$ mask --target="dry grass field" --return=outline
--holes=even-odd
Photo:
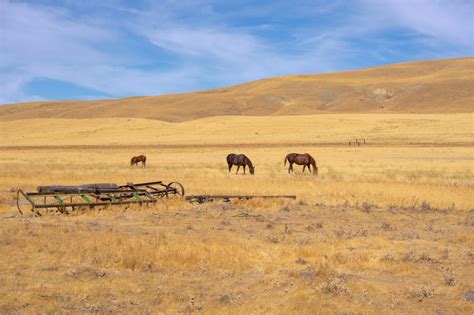
[[[139,119],[73,120],[32,120],[0,122],[0,202],[0,313],[258,313],[339,314],[366,313],[408,313],[473,314],[474,296],[474,131],[472,114],[434,115],[341,115],[286,117],[216,117],[182,123],[168,123]],[[9,202],[14,198],[14,188],[33,190],[39,185],[107,182],[124,183],[150,180],[181,181],[189,194],[297,194],[297,200],[249,201],[195,205],[175,200],[147,207],[117,207],[81,211],[68,216],[51,213],[42,217],[20,216]],[[283,165],[285,153],[310,152],[316,158],[320,172],[319,177],[300,173],[289,175]],[[256,165],[255,176],[227,174],[225,157],[229,152],[246,153]],[[128,159],[137,153],[149,156],[147,169],[130,168]],[[368,139],[364,147],[348,147],[346,142],[356,137]]]
[[[136,145],[148,148],[152,147],[167,148],[173,147],[186,148],[194,146],[235,148],[241,145],[258,147],[267,146],[279,146],[284,147],[298,145],[305,146],[343,146],[356,138],[366,138],[368,146],[446,146],[469,147],[474,144],[474,113],[468,114],[329,114],[325,115],[260,117],[250,116],[226,116],[205,118],[181,123],[171,123],[154,120],[126,118],[92,119],[35,119],[8,121],[0,121],[0,130],[2,134],[1,147],[12,146],[108,146],[131,146]]]

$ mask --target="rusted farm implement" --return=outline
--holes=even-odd
[[[17,206],[19,213],[24,214],[21,205],[27,204],[31,205],[31,211],[37,215],[41,215],[40,210],[48,210],[53,209],[63,213],[83,207],[93,208],[96,206],[102,206],[126,204],[146,204],[155,203],[162,198],[179,197],[184,197],[184,188],[179,182],[173,182],[166,184],[161,181],[133,184],[135,183],[129,183],[119,186],[113,183],[97,184],[91,184],[75,186],[41,186],[37,187],[37,192],[25,192],[20,189],[17,192]]]
[[[279,198],[288,199],[296,199],[296,195],[191,195],[184,198],[191,203],[195,202],[200,204],[208,202],[212,202],[220,200],[226,202],[230,202],[233,200],[247,200],[259,198],[260,199],[281,199]]]

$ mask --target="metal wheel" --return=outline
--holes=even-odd
[[[16,198],[16,205],[19,212],[19,213],[23,215],[24,213],[21,208],[20,205],[21,204],[25,203],[25,201],[21,200],[20,199],[20,194],[23,195],[24,198],[22,199],[26,200],[26,198],[25,198],[23,193],[20,188],[19,190],[18,188]]]
[[[176,194],[172,194],[168,193],[166,194],[167,198],[172,197],[175,195],[177,195],[179,198],[183,198],[185,194],[185,191],[183,185],[178,182],[172,182],[168,184],[167,187],[172,188],[173,188],[176,190]]]

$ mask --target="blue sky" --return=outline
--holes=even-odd
[[[186,92],[229,85],[278,75],[314,73],[352,69],[413,60],[474,56],[474,0],[403,0],[307,1],[213,1],[209,0],[153,1],[142,0],[132,1],[107,0],[97,1],[52,0],[22,1],[0,0],[0,104],[47,99],[95,99]]]

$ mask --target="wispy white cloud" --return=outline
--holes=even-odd
[[[473,49],[474,41],[474,2],[470,1],[447,1],[425,0],[387,0],[383,1],[371,0],[363,0],[363,6],[367,9],[368,17],[378,17],[379,23],[374,25],[378,28],[403,27],[430,38],[445,45],[447,43]]]
[[[1,18],[0,27],[0,76],[4,79],[0,91],[0,103],[36,100],[37,96],[25,95],[26,84],[36,78],[46,78],[63,81],[117,96],[157,94],[166,92],[197,88],[197,83],[194,79],[196,71],[192,66],[180,67],[163,71],[152,71],[130,67],[134,62],[133,57],[126,57],[114,53],[112,48],[102,48],[108,45],[112,46],[119,35],[117,29],[100,27],[72,17],[66,11],[48,7],[0,1]],[[113,25],[113,21],[101,20],[101,24]]]
[[[33,95],[29,95],[24,92],[24,89],[29,80],[31,80],[31,76],[15,71],[2,71],[0,74],[0,80],[1,84],[0,91],[0,104],[18,102],[26,102],[40,100],[40,97]]]
[[[246,58],[256,51],[265,49],[265,46],[254,37],[254,36],[229,30],[206,28],[199,28],[185,27],[178,25],[165,28],[160,27],[150,32],[148,36],[152,43],[162,48],[167,49],[179,54],[200,57],[207,57],[218,58],[222,60],[233,59],[236,57]]]
[[[1,64],[9,66],[22,66],[26,64],[43,62],[68,63],[73,59],[78,63],[100,62],[106,60],[108,56],[93,48],[93,44],[102,42],[113,36],[112,32],[81,23],[70,21],[63,11],[48,7],[32,7],[26,4],[1,1],[0,6],[0,12],[2,12],[2,34],[1,38],[2,54]]]
[[[347,1],[322,2],[302,1],[289,5],[284,1],[276,1],[271,4],[253,4],[244,0],[234,3],[209,0],[145,2],[134,7],[126,6],[117,1],[109,0],[94,4],[72,2],[73,6],[56,7],[0,0],[0,79],[4,82],[0,89],[0,103],[34,100],[37,96],[27,94],[25,88],[34,78],[48,78],[67,82],[114,96],[146,95],[195,90],[212,86],[221,86],[276,75],[329,71],[380,63],[420,58],[449,57],[473,54],[473,3],[469,1],[387,0],[356,0],[348,5]],[[131,35],[147,50],[147,60],[142,60],[143,51],[133,52],[125,48]],[[167,58],[165,67],[150,64],[162,62],[161,58]],[[91,14],[77,14],[80,9]]]
[[[284,50],[280,49],[270,40],[251,32],[257,28],[230,25],[222,13],[207,9],[199,13],[203,18],[198,21],[181,20],[182,10],[189,11],[189,7],[175,7],[170,11],[168,6],[158,6],[153,9],[145,16],[141,16],[133,28],[139,34],[158,47],[174,53],[180,60],[196,65],[200,72],[202,81],[213,80],[221,85],[232,84],[277,75],[326,71],[336,68],[336,59],[343,52],[344,42],[330,39],[317,45],[303,44],[293,41],[285,44]],[[268,29],[272,28],[271,24],[266,24]],[[234,16],[240,13],[233,11]]]

